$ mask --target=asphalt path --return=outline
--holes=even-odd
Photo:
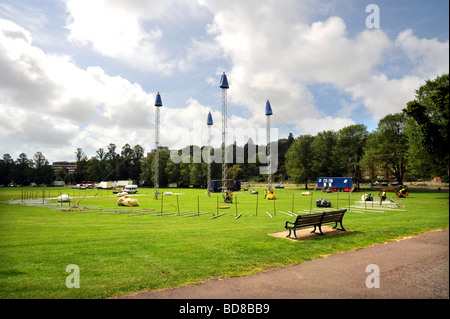
[[[333,255],[292,266],[248,276],[234,278],[212,279],[197,285],[157,291],[150,291],[132,295],[119,297],[123,299],[279,299],[449,299],[449,230],[445,229],[382,244],[376,244],[370,247]]]

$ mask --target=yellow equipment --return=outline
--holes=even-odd
[[[394,192],[398,198],[403,198],[407,197],[409,193],[408,190],[407,186],[400,186],[399,191],[398,191],[393,188],[385,188],[381,190],[383,191],[387,191],[389,190],[394,191]]]
[[[266,198],[266,199],[271,200],[276,199],[276,196],[272,193],[270,194],[268,194]]]

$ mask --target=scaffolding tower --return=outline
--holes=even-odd
[[[270,132],[270,116],[273,114],[271,106],[269,100],[267,100],[266,105],[265,113],[266,117],[266,134],[267,148],[266,153],[267,157],[268,177],[268,190],[271,191],[272,185],[272,179],[271,158],[271,153]]]
[[[210,195],[211,179],[211,126],[213,125],[213,121],[212,116],[210,111],[208,114],[207,120],[208,132],[208,143],[207,147],[208,151],[207,164],[207,190],[208,196]]]
[[[162,102],[161,97],[159,91],[156,96],[155,103],[156,110],[155,123],[155,146],[156,146],[154,170],[154,186],[155,190],[154,195],[155,195],[155,199],[158,199],[158,195],[159,191],[158,192],[159,184],[159,144],[160,122],[160,107],[162,107]]]
[[[227,175],[226,148],[226,140],[227,118],[227,89],[229,89],[228,81],[225,72],[223,72],[220,82],[220,87],[222,90],[222,190],[223,200],[225,201],[226,196],[225,195],[227,189],[226,185]]]

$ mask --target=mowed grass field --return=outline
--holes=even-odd
[[[173,194],[154,200],[153,189],[142,189],[133,197],[139,200],[139,207],[131,208],[117,207],[117,196],[106,190],[79,191],[68,188],[0,188],[0,299],[63,298],[106,298],[148,290],[196,284],[208,279],[247,275],[300,263],[332,254],[352,250],[433,230],[447,228],[449,223],[449,193],[411,191],[407,198],[397,199],[393,193],[387,194],[401,206],[390,209],[377,209],[378,201],[373,202],[374,210],[358,210],[352,206],[365,206],[360,201],[363,193],[324,193],[317,191],[308,196],[300,195],[305,190],[288,188],[275,190],[276,201],[264,200],[264,189],[258,189],[259,195],[251,195],[249,191],[234,192],[233,204],[223,204],[220,194],[207,195],[204,189],[169,189]],[[350,231],[331,236],[318,236],[310,240],[295,242],[282,238],[271,237],[267,234],[283,231],[286,220],[296,220],[280,212],[307,213],[316,210],[315,200],[321,198],[330,200],[333,208],[351,208],[344,218],[344,227]],[[66,266],[76,264],[80,271],[80,288],[66,288]],[[72,197],[71,205],[80,199],[79,208],[68,212],[69,203],[59,204],[53,198],[65,193]],[[35,197],[34,205],[19,204],[23,197],[30,204]],[[161,208],[164,214],[173,213],[172,215],[155,215]],[[365,191],[377,198],[377,191]],[[230,208],[218,210],[217,204]],[[213,215],[227,213],[212,220]],[[368,209],[373,203],[366,203]],[[236,220],[236,213],[242,216]]]

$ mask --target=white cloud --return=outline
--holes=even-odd
[[[392,44],[384,33],[378,30],[374,32],[363,31],[354,40],[348,37],[344,20],[338,17],[334,17],[308,25],[298,9],[297,2],[267,2],[263,4],[252,2],[230,1],[225,8],[214,2],[207,4],[214,13],[214,22],[208,26],[209,33],[215,36],[215,41],[231,61],[230,79],[230,99],[233,103],[244,106],[252,115],[252,121],[260,126],[265,124],[264,109],[266,98],[272,102],[274,113],[280,120],[274,119],[274,125],[307,123],[309,118],[313,121],[326,116],[314,103],[314,98],[305,86],[312,83],[331,83],[340,90],[372,74],[374,67],[382,60],[382,55]],[[293,133],[305,132],[310,125],[298,126],[299,131]],[[349,119],[343,119],[345,123],[354,122]]]
[[[223,50],[231,62],[231,84],[235,78],[233,90],[229,95],[232,101],[247,108],[253,115],[252,120],[260,123],[264,120],[261,111],[266,98],[274,101],[274,113],[283,118],[281,122],[294,123],[300,133],[315,131],[323,122],[352,123],[350,116],[357,117],[346,110],[340,113],[332,112],[338,118],[333,118],[328,113],[335,104],[339,108],[339,97],[327,108],[319,110],[315,104],[314,98],[307,88],[308,84],[321,84],[331,85],[343,94],[349,94],[355,103],[360,102],[377,120],[388,114],[400,111],[414,95],[414,91],[428,78],[432,78],[440,73],[448,71],[448,42],[442,43],[435,39],[419,39],[409,30],[402,32],[395,40],[391,40],[382,29],[367,29],[363,27],[354,37],[350,37],[346,29],[346,22],[339,17],[331,16],[325,20],[311,23],[299,8],[311,2],[287,2],[228,1],[225,8],[217,1],[209,1],[205,3],[214,14],[213,23],[208,26],[208,32],[215,37],[215,41]],[[403,68],[400,78],[389,78],[383,68],[399,50],[410,58],[410,63],[416,67],[412,70]],[[307,12],[313,12],[317,7],[311,6]],[[319,6],[317,10],[326,10],[325,6]]]
[[[220,93],[218,87],[220,75],[225,67],[229,78],[229,126],[233,128],[264,127],[266,119],[264,113],[266,99],[270,100],[273,109],[272,126],[295,134],[314,134],[323,130],[336,129],[356,123],[358,106],[362,104],[375,119],[400,111],[414,95],[414,91],[427,79],[448,71],[448,41],[419,38],[410,30],[404,30],[393,40],[382,30],[347,30],[348,24],[341,17],[328,15],[339,2],[332,0],[322,3],[310,0],[260,1],[216,0],[198,1],[165,0],[149,1],[63,0],[67,9],[66,35],[73,45],[66,50],[85,53],[84,68],[77,66],[77,55],[49,53],[35,44],[33,26],[41,31],[51,20],[40,11],[34,17],[29,10],[22,25],[6,20],[0,20],[0,102],[2,138],[24,142],[31,151],[34,143],[49,145],[49,157],[59,160],[62,153],[58,140],[69,140],[64,152],[72,159],[75,148],[82,147],[89,155],[113,142],[119,148],[126,143],[142,145],[148,152],[154,145],[154,94],[145,92],[157,83],[161,91],[171,81],[180,83],[166,93],[179,96],[190,90],[180,86],[186,83],[187,71],[193,71],[196,83],[213,84],[217,91],[207,95],[218,99],[205,102],[197,95],[188,93],[178,105],[165,104],[161,111],[161,144],[171,147],[204,123],[208,111],[212,111],[215,122],[214,131],[220,130]],[[107,57],[122,64],[121,76],[111,76],[108,67],[109,59],[101,67],[87,61],[93,50],[96,58]],[[339,95],[327,105],[310,91],[308,87],[331,89]],[[128,80],[127,75],[135,71],[152,79],[140,84]],[[0,6],[3,13],[17,17],[17,12],[11,2]],[[177,76],[178,71],[185,71],[182,82]],[[210,73],[211,69],[218,70],[213,79]],[[351,2],[344,2],[351,9]],[[322,16],[321,20],[310,17]]]
[[[388,114],[400,112],[405,107],[407,102],[414,99],[416,90],[428,79],[433,79],[438,75],[448,72],[449,66],[448,54],[449,52],[449,42],[440,42],[436,39],[420,39],[412,33],[412,30],[405,30],[400,33],[394,41],[395,47],[389,54],[406,55],[409,59],[409,64],[406,64],[412,66],[405,75],[399,78],[390,78],[385,74],[372,74],[363,80],[346,87],[346,91],[349,92],[354,100],[360,100],[373,116],[374,120],[379,120]]]
[[[35,144],[48,146],[51,154],[57,158],[61,147],[73,149],[84,146],[92,151],[94,147],[105,147],[112,141],[113,136],[118,144],[133,143],[137,142],[137,136],[129,133],[138,130],[148,131],[153,125],[152,121],[154,109],[150,107],[154,100],[154,96],[145,92],[139,85],[117,76],[113,77],[108,75],[99,67],[80,68],[67,56],[47,54],[33,45],[29,32],[12,22],[0,19],[0,65],[2,72],[0,79],[0,106],[2,129],[2,138],[23,143],[31,150]],[[103,146],[96,142],[99,139],[105,140]],[[104,135],[97,135],[102,131]]]
[[[308,134],[315,135],[320,132],[332,130],[333,131],[337,131],[347,126],[356,124],[354,121],[348,118],[344,118],[327,116],[325,116],[318,118],[310,118],[302,119],[298,122],[297,127],[298,130],[305,132],[304,134]]]
[[[379,120],[389,114],[400,113],[402,109],[406,107],[406,103],[414,98],[414,92],[419,86],[423,84],[423,79],[415,76],[406,76],[400,79],[388,79],[385,75],[374,75],[366,80],[347,88],[347,90],[352,96],[353,100],[360,100],[373,116],[374,119]]]
[[[69,38],[74,44],[91,45],[94,51],[100,54],[117,60],[135,69],[150,72],[161,72],[165,74],[170,74],[178,68],[187,69],[187,63],[179,52],[172,52],[162,39],[164,35],[162,29],[169,25],[173,29],[178,29],[179,34],[184,34],[186,27],[183,22],[203,17],[205,13],[194,1],[166,0],[146,1],[116,1],[98,0],[94,1],[88,0],[64,0],[70,16],[66,27],[70,31]],[[182,37],[178,37],[179,41],[186,41]],[[198,47],[194,41],[193,47]]]
[[[424,78],[431,78],[448,71],[449,69],[449,61],[448,57],[449,51],[449,41],[441,42],[436,39],[420,39],[414,35],[412,29],[407,29],[409,30],[402,31],[397,37],[394,44],[401,49],[415,66],[411,73]]]

